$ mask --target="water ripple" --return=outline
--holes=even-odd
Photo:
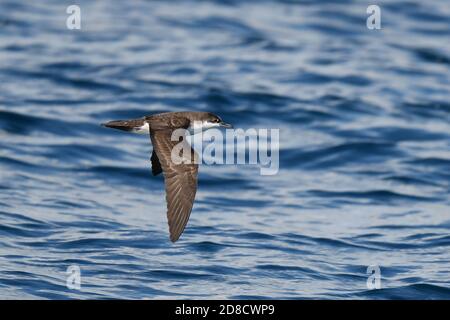
[[[202,299],[302,299],[450,299],[449,287],[450,125],[450,60],[448,3],[444,0],[424,2],[397,0],[382,4],[382,30],[366,29],[366,4],[354,1],[150,1],[104,3],[81,0],[83,30],[67,30],[64,21],[65,13],[58,0],[47,0],[27,5],[10,0],[0,2],[0,84],[0,266],[0,298],[15,299]],[[153,113],[185,110],[212,111],[239,128],[280,128],[280,170],[276,176],[261,176],[256,166],[200,165],[199,188],[190,221],[180,241],[173,245],[168,238],[163,177],[151,175],[149,158],[152,150],[148,136],[135,136],[100,127],[107,120],[135,118]],[[67,267],[75,265],[81,268],[82,291],[66,288]],[[367,266],[379,265],[382,277],[380,290],[367,290]]]

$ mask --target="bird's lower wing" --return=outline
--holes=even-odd
[[[152,172],[153,176],[155,176],[163,172],[162,171],[161,165],[155,150],[153,150],[152,154],[150,159],[152,164]]]
[[[165,179],[165,183],[167,207],[167,214],[171,241],[176,242],[184,230],[189,218],[193,205],[197,188],[197,184],[198,164],[193,161],[197,156],[195,152],[186,141],[185,137],[182,141],[171,141],[172,130],[155,130],[150,133],[153,146],[162,168]],[[172,160],[171,156],[173,148],[178,144],[182,144],[184,150],[189,150],[190,155],[182,154],[187,163],[176,164]]]

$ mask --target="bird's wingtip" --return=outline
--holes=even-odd
[[[174,243],[178,241],[179,239],[181,234],[171,233],[170,232],[170,237],[169,237],[171,242]]]

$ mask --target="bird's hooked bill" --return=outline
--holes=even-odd
[[[228,128],[233,128],[233,125],[226,123],[222,121],[222,122],[219,123],[221,127]]]

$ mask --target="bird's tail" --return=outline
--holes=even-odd
[[[120,120],[112,121],[105,123],[102,124],[102,126],[115,129],[136,133],[148,133],[149,131],[149,126],[147,122],[142,118],[143,119],[125,120]]]

